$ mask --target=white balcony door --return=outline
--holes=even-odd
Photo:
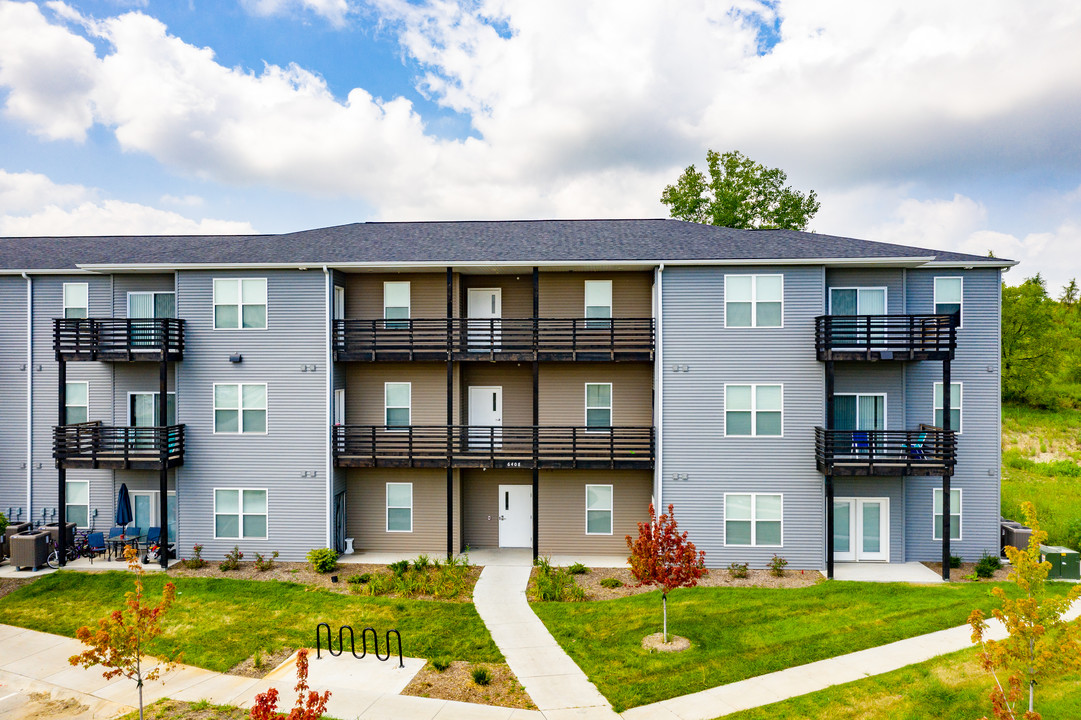
[[[468,391],[469,411],[469,449],[474,450],[500,449],[502,436],[501,430],[503,413],[501,386],[470,386]]]
[[[499,547],[532,547],[532,528],[533,514],[532,487],[528,485],[499,485]]]
[[[130,494],[133,512],[133,521],[132,526],[140,528],[145,533],[149,527],[160,527],[159,516],[159,492],[153,491],[132,491]],[[176,542],[176,492],[170,491],[167,497],[169,525],[168,531],[169,535],[169,542]]]
[[[834,560],[841,562],[874,561],[889,561],[889,498],[834,498]]]
[[[501,336],[500,317],[501,319],[501,288],[469,288],[468,293],[468,344],[471,351],[483,352],[499,349]]]

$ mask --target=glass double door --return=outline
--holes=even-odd
[[[159,492],[143,491],[132,491],[130,494],[133,512],[133,527],[138,527],[145,533],[148,527],[160,527],[159,516],[160,518]],[[170,491],[167,496],[168,528],[168,539],[171,544],[176,541],[176,496],[174,492]]]
[[[834,560],[842,562],[871,561],[889,561],[889,498],[834,498]]]

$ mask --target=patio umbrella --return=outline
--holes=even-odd
[[[115,524],[119,526],[125,526],[133,521],[133,517],[130,498],[126,483],[122,483],[119,489],[117,498],[115,518]]]

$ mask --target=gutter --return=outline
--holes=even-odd
[[[27,435],[26,464],[27,518],[32,518],[33,456],[33,383],[32,341],[33,335],[33,295],[32,280],[27,273],[23,271],[22,276],[27,281],[27,357],[26,361],[27,381]]]
[[[333,494],[333,467],[331,438],[333,415],[332,332],[332,287],[331,276],[327,265],[323,265],[322,269],[325,280],[325,321],[324,325],[326,334],[325,353],[325,373],[326,377],[325,398],[326,417],[324,425],[326,472],[326,533],[327,543],[326,547],[334,549],[333,526],[334,499]]]

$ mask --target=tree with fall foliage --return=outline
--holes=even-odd
[[[639,535],[633,542],[630,535],[626,535],[626,542],[631,554],[629,560],[632,572],[639,585],[660,585],[662,590],[663,622],[663,633],[662,642],[667,643],[667,594],[675,588],[696,586],[699,578],[706,574],[704,563],[705,551],[697,551],[694,544],[688,540],[686,531],[680,535],[674,515],[674,506],[669,504],[668,513],[657,516],[652,502],[649,507],[650,521],[638,523]]]
[[[1032,530],[1027,549],[1005,548],[1012,567],[1008,580],[1016,584],[1020,595],[1014,600],[999,586],[992,589],[1001,606],[992,610],[992,616],[1006,628],[1008,635],[1004,640],[987,639],[989,627],[983,612],[976,608],[969,617],[973,642],[980,644],[979,662],[995,679],[990,695],[995,720],[1040,720],[1041,716],[1035,709],[1035,693],[1037,684],[1058,675],[1081,671],[1081,626],[1064,620],[1063,615],[1081,595],[1081,585],[1075,585],[1064,598],[1046,593],[1046,580],[1051,563],[1041,561],[1040,547],[1048,535],[1040,529],[1033,503],[1025,502],[1022,506],[1026,522]],[[1027,688],[1028,710],[1022,713],[1019,708]],[[1007,673],[1005,686],[1000,677],[999,672]]]
[[[250,711],[250,720],[274,720],[280,717],[283,720],[319,720],[325,711],[331,694],[329,690],[322,693],[310,690],[307,680],[309,670],[307,649],[300,649],[297,654],[297,683],[294,689],[297,694],[295,705],[288,715],[279,715],[277,709],[279,693],[276,688],[271,688],[264,693],[258,694]]]
[[[139,718],[143,720],[143,686],[145,681],[154,681],[180,661],[180,655],[175,653],[168,657],[158,659],[156,664],[145,666],[144,661],[148,659],[144,654],[149,643],[164,632],[160,622],[175,600],[175,585],[169,581],[163,589],[161,602],[155,605],[149,603],[144,595],[143,570],[139,561],[139,551],[129,546],[124,553],[129,569],[135,576],[135,590],[126,593],[124,607],[99,620],[96,632],[84,625],[77,630],[76,637],[90,648],[68,659],[71,664],[88,668],[100,665],[105,668],[102,674],[105,680],[120,676],[136,681],[139,698]]]

